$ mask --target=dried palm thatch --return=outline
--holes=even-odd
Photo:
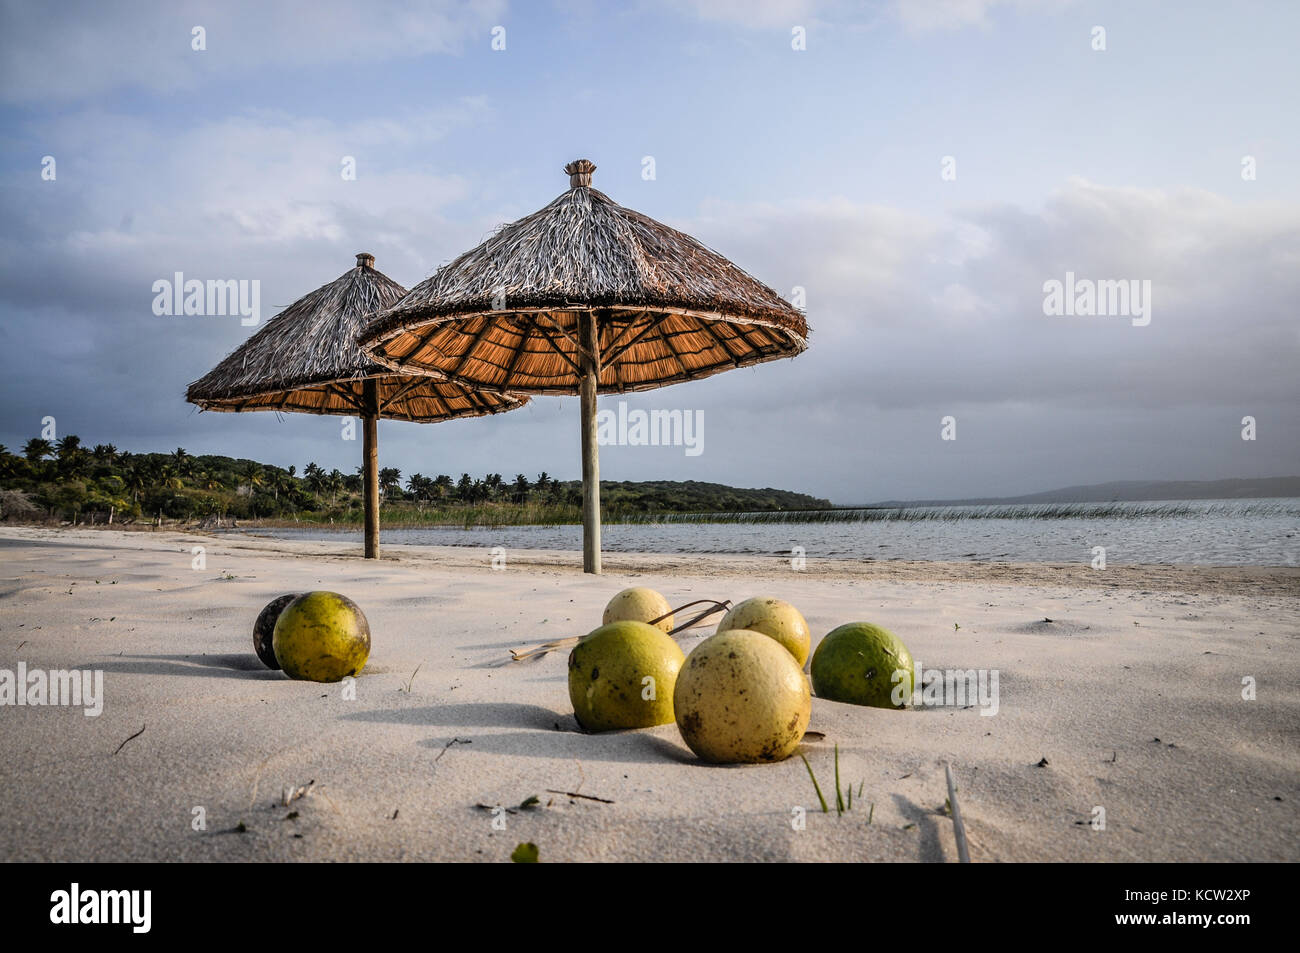
[[[212,372],[189,386],[186,399],[205,410],[233,412],[271,410],[334,415],[357,415],[363,419],[364,551],[367,558],[379,558],[379,514],[377,444],[377,419],[382,418],[426,422],[504,412],[524,405],[528,398],[492,393],[478,393],[474,388],[424,375],[400,375],[366,357],[356,341],[374,312],[391,305],[406,293],[404,288],[373,268],[374,256],[359,252],[356,267],[293,303],[220,363]]]
[[[356,266],[335,280],[296,300],[187,390],[187,400],[205,410],[232,412],[270,410],[331,415],[377,416],[388,419],[427,422],[502,412],[522,406],[524,399],[489,393],[426,376],[400,375],[366,357],[355,341],[373,313],[392,305],[406,293],[403,287],[375,269],[372,255],[358,254]],[[379,406],[368,406],[366,381],[373,380]]]
[[[804,316],[771,289],[692,237],[620,205],[589,185],[595,166],[587,159],[568,164],[571,188],[541,210],[503,228],[479,246],[447,264],[377,316],[360,341],[368,353],[394,369],[431,372],[497,392],[574,394],[582,376],[581,313],[594,313],[598,337],[600,393],[641,391],[796,354],[805,349],[808,329]]]

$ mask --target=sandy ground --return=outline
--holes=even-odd
[[[388,547],[385,560],[368,564],[337,543],[289,543],[232,536],[1,527],[0,537],[0,669],[92,669],[104,672],[104,711],[96,718],[70,707],[0,707],[0,860],[505,860],[520,841],[537,843],[542,860],[955,860],[943,765],[951,760],[974,860],[1300,860],[1300,570],[886,562],[812,562],[800,573],[778,558],[608,556],[604,577],[582,576],[571,553],[510,552],[497,572],[486,549]],[[817,638],[842,622],[867,619],[895,630],[925,667],[998,670],[999,711],[986,717],[977,706],[874,710],[814,699],[811,728],[826,735],[801,747],[833,803],[823,815],[802,762],[717,768],[698,763],[672,727],[592,736],[578,732],[568,701],[564,650],[530,663],[510,663],[509,652],[593,629],[609,596],[626,585],[651,585],[676,605],[695,599],[776,595],[801,607]],[[251,626],[262,605],[282,592],[339,590],[364,607],[375,639],[370,662],[348,699],[341,686],[295,682],[263,668],[251,651]],[[843,784],[855,787],[853,811],[835,816],[833,749],[837,743]],[[314,783],[309,794],[282,807],[283,788]],[[514,807],[535,795],[540,807],[493,815],[491,807]],[[1247,675],[1255,680],[1255,699],[1242,698]],[[194,568],[193,546],[205,547],[203,568]],[[681,640],[687,651],[712,630]]]

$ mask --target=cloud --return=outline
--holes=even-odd
[[[934,407],[946,400],[988,404],[1024,400],[1045,407],[1085,402],[1099,411],[1140,402],[1144,407],[1294,400],[1298,389],[1291,371],[1300,355],[1293,303],[1300,294],[1300,207],[1242,204],[1205,191],[1114,188],[1072,179],[1036,212],[1005,203],[971,207],[944,220],[846,201],[713,208],[693,221],[674,223],[704,239],[787,295],[795,285],[806,287],[812,342],[810,352],[792,363],[805,401],[907,408]],[[1068,270],[1080,278],[1152,281],[1152,322],[1137,328],[1125,317],[1049,317],[1043,313],[1043,282],[1064,278]]]
[[[894,0],[894,14],[906,29],[918,32],[959,29],[990,26],[990,14],[998,9],[1014,9],[1020,13],[1047,13],[1059,11],[1072,4],[1076,0]]]
[[[671,224],[693,234],[784,294],[805,288],[812,343],[801,357],[627,398],[632,406],[706,411],[706,453],[687,460],[677,448],[605,448],[601,467],[609,479],[695,479],[799,488],[842,501],[1013,492],[1116,478],[1272,474],[1300,471],[1295,307],[1300,291],[1300,209],[1286,204],[1254,205],[1202,190],[1121,188],[1073,178],[1036,208],[1004,202],[966,206],[944,216],[842,199],[747,203],[713,201]],[[152,281],[180,270],[194,278],[261,278],[264,317],[351,266],[354,251],[374,251],[382,270],[409,286],[516,214],[484,200],[469,177],[427,165],[448,136],[472,136],[494,114],[491,102],[468,100],[416,112],[333,121],[261,111],[180,125],[88,109],[13,130],[26,151],[59,157],[58,181],[14,180],[0,188],[0,370],[5,380],[4,442],[19,446],[46,413],[58,416],[61,430],[135,449],[174,447],[352,468],[355,447],[340,442],[337,421],[263,415],[195,415],[182,391],[248,335],[233,318],[157,318],[150,311]],[[563,478],[577,475],[577,401],[540,398],[527,410],[489,421],[384,429],[385,463],[412,472],[546,470]],[[1043,313],[1043,283],[1069,272],[1085,278],[1151,280],[1152,324],[1138,328],[1124,318],[1049,317]],[[1228,440],[1243,415],[1254,414],[1269,437],[1249,459]],[[959,417],[958,447],[939,442],[939,418]],[[355,183],[338,175],[342,153],[359,160]]]
[[[162,93],[195,88],[202,83],[269,66],[298,67],[337,63],[351,63],[459,52],[476,36],[486,43],[490,27],[500,21],[506,6],[504,0],[490,0],[469,4],[445,0],[370,0],[361,6],[341,0],[313,0],[309,4],[230,0],[221,3],[154,0],[123,5],[87,0],[78,3],[40,4],[4,0],[0,21],[5,50],[0,60],[0,96],[8,103],[39,104],[84,100],[125,89],[142,89]],[[192,50],[192,29],[198,25],[205,30],[206,50]]]

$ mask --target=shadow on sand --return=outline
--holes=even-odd
[[[469,736],[470,745],[455,745],[457,753],[478,752],[516,756],[624,762],[660,762],[666,759],[686,763],[696,760],[684,747],[642,731],[623,731],[596,733],[581,733],[572,716],[539,706],[519,703],[486,702],[431,706],[402,710],[381,710],[352,713],[340,716],[343,720],[364,722],[427,725],[431,727],[458,729],[455,734],[436,737],[419,742],[423,748],[444,749],[453,737]],[[475,734],[474,729],[515,728],[520,731]]]
[[[254,654],[181,655],[134,655],[112,656],[106,661],[99,661],[81,667],[119,673],[167,676],[227,677],[254,680],[284,680],[288,678],[281,672],[267,669]]]

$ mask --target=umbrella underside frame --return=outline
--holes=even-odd
[[[411,327],[397,326],[372,342],[370,356],[403,373],[429,373],[492,393],[573,395],[581,383],[587,353],[581,342],[581,315],[594,314],[598,330],[598,393],[623,393],[643,391],[798,354],[806,348],[806,340],[794,331],[765,320],[666,307],[546,308],[491,311],[411,322]]]

